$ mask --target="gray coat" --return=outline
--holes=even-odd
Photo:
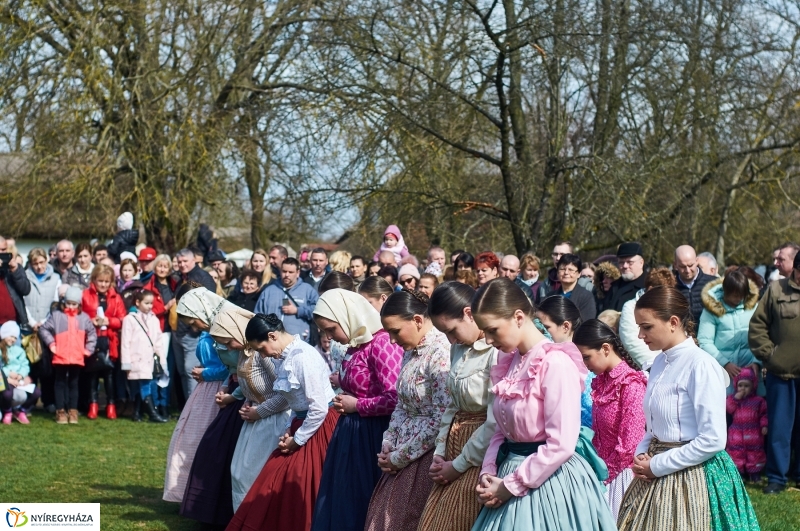
[[[52,303],[58,301],[58,288],[61,284],[61,280],[58,274],[54,270],[48,263],[44,278],[40,283],[36,277],[35,273],[29,268],[25,268],[25,273],[30,285],[30,292],[24,298],[28,318],[27,322],[32,326],[43,323],[50,314]]]

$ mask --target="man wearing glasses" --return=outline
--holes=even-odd
[[[24,271],[8,253],[8,245],[6,240],[0,235],[0,325],[9,321],[15,321],[20,324],[27,323],[28,319],[23,298],[30,293],[31,285]]]
[[[561,284],[558,273],[557,265],[562,256],[573,253],[573,247],[571,243],[567,241],[562,241],[555,245],[551,254],[553,267],[548,270],[547,278],[541,282],[535,295],[535,303],[538,303],[545,298],[557,292],[561,289]]]
[[[619,269],[621,274],[620,278],[613,282],[611,288],[609,295],[609,303],[606,309],[612,309],[620,312],[625,302],[634,299],[638,290],[643,289],[645,281],[643,251],[641,245],[637,242],[627,242],[621,244],[617,251],[617,256],[619,260]]]

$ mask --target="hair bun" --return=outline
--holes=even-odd
[[[272,314],[256,314],[255,318],[256,317],[261,319],[272,328],[276,327],[282,323],[281,319],[275,314],[271,313]]]

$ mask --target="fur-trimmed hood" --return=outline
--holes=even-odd
[[[729,311],[737,309],[751,310],[758,304],[759,298],[759,291],[757,286],[752,280],[748,280],[749,288],[749,294],[741,304],[736,308],[732,308],[723,302],[723,290],[722,288],[723,278],[719,278],[708,283],[703,290],[701,295],[704,308],[717,317],[721,317]]]

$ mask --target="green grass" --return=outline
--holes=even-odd
[[[50,415],[38,411],[31,416],[31,425],[23,426],[15,422],[10,426],[0,425],[0,497],[5,502],[100,502],[102,530],[117,531],[203,531],[211,528],[178,516],[178,504],[161,501],[167,450],[175,421],[164,424],[134,423],[127,419],[89,421],[82,416],[78,425],[57,426]],[[779,495],[765,496],[756,485],[748,488],[763,531],[786,531],[800,528],[800,491],[791,489]]]
[[[15,422],[10,426],[0,425],[0,498],[6,502],[93,502],[101,504],[101,526],[102,530],[125,531],[129,530],[146,531],[199,531],[209,528],[178,515],[178,505],[162,501],[166,455],[175,420],[165,424],[135,423],[126,418],[112,421],[102,418],[92,421],[81,416],[78,425],[56,425],[51,415],[38,411],[31,416],[31,425],[25,426]]]

